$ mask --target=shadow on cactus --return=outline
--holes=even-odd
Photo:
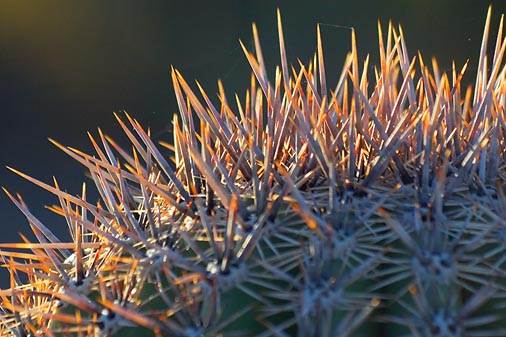
[[[288,66],[280,19],[278,14],[281,67],[276,70],[273,83],[267,77],[257,32],[254,26],[255,53],[243,49],[253,71],[251,86],[245,96],[232,104],[220,84],[219,105],[214,105],[199,85],[196,93],[176,69],[171,73],[180,113],[174,120],[174,144],[163,144],[174,156],[165,159],[140,124],[127,114],[116,118],[133,145],[130,153],[99,131],[98,139],[90,137],[96,152],[93,156],[51,141],[60,149],[87,167],[102,199],[96,204],[88,202],[84,186],[80,197],[61,192],[56,181],[51,186],[12,169],[26,179],[56,195],[61,203],[51,209],[66,218],[73,242],[62,242],[31,213],[20,197],[7,194],[28,219],[38,241],[1,245],[3,264],[10,271],[11,289],[1,290],[1,336],[439,336],[506,336],[506,195],[506,70],[503,60],[505,45],[502,17],[493,55],[486,57],[491,12],[489,8],[474,89],[460,87],[467,64],[449,74],[440,73],[436,62],[426,66],[421,56],[409,57],[402,30],[389,25],[385,35],[379,26],[380,65],[371,76],[367,73],[369,58],[359,64],[354,31],[351,35],[352,50],[347,56],[336,88],[328,89],[319,27],[315,57],[308,65]]]

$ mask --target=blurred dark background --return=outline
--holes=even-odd
[[[249,78],[249,68],[237,41],[241,38],[252,50],[251,23],[256,22],[259,29],[264,55],[271,70],[278,62],[276,7],[281,9],[289,59],[295,64],[297,56],[306,63],[315,51],[315,27],[318,22],[327,24],[322,29],[328,77],[336,79],[350,45],[350,30],[329,25],[356,27],[360,55],[371,53],[371,64],[378,64],[377,43],[377,19],[385,26],[390,18],[394,24],[402,24],[411,57],[421,50],[427,63],[433,55],[438,58],[441,70],[450,71],[452,59],[460,68],[468,57],[470,64],[466,81],[473,82],[486,13],[489,4],[493,4],[492,39],[497,36],[496,31],[501,13],[506,12],[506,1],[446,0],[278,1],[247,1],[227,0],[205,1],[130,1],[126,0],[86,1],[47,0],[42,1],[2,0],[0,4],[0,184],[12,192],[19,192],[37,217],[62,238],[66,238],[66,225],[63,219],[50,213],[43,207],[57,202],[57,198],[5,169],[9,165],[50,184],[53,176],[57,177],[61,187],[73,194],[79,194],[85,170],[47,141],[47,137],[92,153],[86,131],[96,134],[97,126],[128,148],[130,147],[111,113],[126,111],[152,130],[155,140],[171,140],[169,133],[171,117],[177,110],[170,79],[170,66],[175,65],[191,83],[197,78],[211,97],[217,90],[216,79],[221,77],[229,96],[237,92],[243,97]],[[1,191],[0,198],[0,242],[20,241],[18,232],[29,233],[29,227],[23,215]],[[7,287],[6,273],[3,269],[0,273],[0,287]]]

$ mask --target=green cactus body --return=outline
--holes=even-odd
[[[176,69],[171,72],[181,117],[174,117],[174,144],[161,144],[172,153],[167,160],[140,125],[128,115],[116,117],[134,147],[130,154],[100,132],[97,140],[90,138],[97,153],[93,156],[53,143],[88,169],[102,199],[96,205],[87,201],[85,187],[80,197],[67,194],[52,186],[12,170],[58,197],[61,205],[51,208],[66,218],[74,242],[62,242],[31,213],[21,199],[6,193],[28,218],[39,243],[1,244],[4,264],[11,274],[11,289],[2,290],[0,324],[1,336],[182,336],[415,336],[446,337],[506,335],[506,196],[506,69],[502,58],[506,44],[500,27],[494,57],[486,58],[490,16],[489,9],[474,94],[469,89],[462,99],[461,80],[467,65],[449,74],[440,74],[434,60],[432,73],[421,57],[409,58],[402,31],[389,25],[385,40],[379,30],[380,68],[375,68],[375,86],[368,88],[368,57],[361,68],[352,31],[352,47],[335,90],[327,87],[320,32],[314,59],[308,66],[288,69],[280,18],[278,14],[281,64],[272,83],[268,81],[256,27],[254,31],[255,55],[243,48],[253,71],[251,86],[243,101],[236,97],[237,109],[229,102],[220,83],[219,106],[214,105],[199,85],[200,99]]]

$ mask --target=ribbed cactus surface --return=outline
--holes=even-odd
[[[462,77],[468,65],[454,66],[450,74],[440,72],[436,60],[427,65],[420,55],[409,55],[401,28],[388,27],[385,35],[379,26],[379,64],[370,74],[369,58],[359,62],[354,31],[341,74],[326,73],[319,28],[315,56],[308,64],[288,65],[278,12],[281,63],[269,81],[257,32],[253,29],[255,52],[242,48],[252,69],[251,84],[245,96],[227,97],[220,83],[217,103],[198,85],[189,85],[176,69],[171,72],[180,114],[173,118],[173,144],[154,144],[148,131],[126,113],[116,117],[132,145],[124,149],[100,131],[97,138],[90,136],[96,154],[90,155],[52,141],[60,149],[85,166],[101,197],[97,204],[87,199],[85,185],[78,196],[61,191],[56,181],[46,184],[15,170],[11,170],[57,196],[60,203],[50,209],[66,218],[72,242],[63,242],[32,214],[20,197],[7,194],[28,219],[37,241],[1,245],[0,255],[10,274],[11,287],[0,292],[0,331],[3,336],[177,336],[186,337],[209,336],[418,336],[423,337],[506,336],[506,69],[503,55],[506,47],[502,17],[495,45],[489,42],[490,14],[489,8],[474,88],[463,88]],[[326,75],[335,76],[336,88],[327,85]]]

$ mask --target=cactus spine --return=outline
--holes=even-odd
[[[402,30],[389,24],[385,40],[379,25],[380,68],[374,68],[374,86],[369,87],[369,57],[360,65],[353,30],[350,51],[335,89],[327,86],[320,32],[317,28],[317,51],[308,66],[288,67],[281,24],[278,12],[281,67],[276,69],[273,83],[268,80],[256,28],[254,28],[255,54],[242,46],[252,69],[251,87],[242,101],[237,95],[233,105],[219,84],[219,105],[215,105],[198,84],[198,95],[174,68],[171,74],[181,117],[174,117],[174,144],[161,144],[172,156],[164,156],[137,121],[126,114],[116,118],[133,145],[130,153],[100,131],[97,139],[89,136],[96,151],[94,156],[51,142],[86,167],[101,196],[99,203],[88,202],[85,185],[79,197],[61,191],[57,183],[50,185],[10,169],[57,196],[61,204],[51,208],[66,219],[73,242],[62,242],[31,213],[20,197],[7,194],[28,219],[38,242],[2,244],[1,258],[10,272],[11,288],[1,291],[0,330],[3,336],[417,336],[506,336],[506,258],[506,169],[506,70],[503,60],[506,43],[501,22],[493,56],[486,58],[491,12],[489,8],[474,90],[460,88],[467,64],[449,74],[440,73],[434,60],[431,71],[420,56],[409,58]]]

